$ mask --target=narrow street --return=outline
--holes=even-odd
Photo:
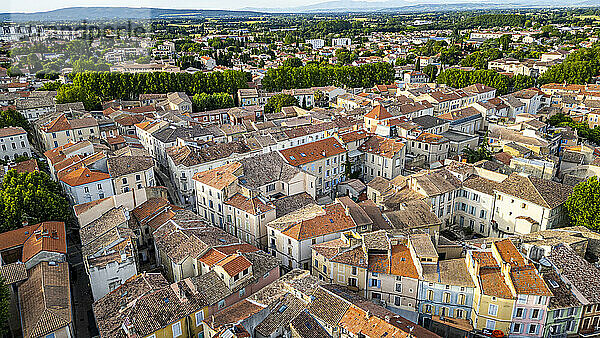
[[[181,205],[181,202],[179,196],[174,192],[176,191],[171,181],[170,177],[163,172],[159,167],[160,166],[155,166],[154,169],[155,174],[156,172],[156,176],[161,185],[167,188],[169,199],[173,204],[177,205]]]
[[[67,236],[67,255],[70,271],[70,277],[72,298],[74,331],[75,337],[94,337],[98,335],[98,331],[96,325],[92,309],[93,300],[92,293],[88,277],[85,271],[82,257],[80,239],[77,230],[69,229]]]

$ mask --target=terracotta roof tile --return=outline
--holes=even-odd
[[[61,182],[62,181],[72,187],[90,183],[99,181],[107,179],[110,179],[110,175],[102,172],[97,171],[93,171],[86,167],[82,167],[68,173],[61,178]]]
[[[347,151],[337,139],[331,137],[282,150],[280,152],[285,159],[290,165],[298,166],[325,158],[338,155]]]
[[[236,181],[238,177],[235,173],[243,166],[238,162],[234,162],[220,167],[195,174],[193,178],[195,180],[202,183],[217,189],[221,190],[228,186]]]

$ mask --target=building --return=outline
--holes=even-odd
[[[349,290],[360,291],[363,296],[367,287],[367,280],[368,256],[362,244],[362,238],[359,234],[351,232],[347,232],[342,234],[340,238],[318,244],[312,245],[312,260],[311,273],[322,281],[347,286]]]
[[[238,192],[233,195],[224,202],[225,216],[225,230],[243,241],[264,249],[267,249],[267,229],[265,225],[276,218],[276,209],[262,197],[250,197]]]
[[[403,78],[404,82],[409,84],[420,83],[425,83],[429,82],[429,76],[424,73],[420,71],[412,71],[404,73]]]
[[[362,174],[365,181],[367,182],[378,176],[381,176],[388,179],[392,179],[402,174],[404,170],[405,162],[405,156],[406,148],[404,143],[399,139],[393,139],[375,135],[367,139],[358,149],[364,153]]]
[[[95,170],[91,170],[86,167],[81,167],[79,168],[59,176],[59,180],[63,186],[70,199],[73,204],[80,204],[112,196],[114,195],[113,185],[110,174]]]
[[[325,45],[325,41],[322,39],[309,39],[305,41],[305,43],[311,45],[313,49],[322,49]]]
[[[71,301],[70,275],[67,262],[43,261],[28,270],[28,279],[18,286],[19,303],[23,336],[35,338],[50,337],[74,337],[73,318],[73,309]]]
[[[31,157],[32,153],[28,139],[27,132],[23,128],[19,127],[6,127],[0,129],[0,147],[1,145],[0,158],[6,160],[13,159],[22,156]]]
[[[94,303],[93,309],[99,332],[100,337],[115,337],[119,336],[128,337],[138,335],[146,337],[195,337],[202,333],[202,320],[208,316],[207,310],[208,304],[206,298],[202,296],[199,288],[192,282],[184,282],[169,284],[160,273],[144,273],[131,278],[122,285]]]
[[[82,249],[83,263],[89,278],[93,297],[96,301],[117,288],[123,283],[138,274],[138,258],[136,236],[128,225],[129,213],[123,206],[110,209],[89,223],[80,224],[80,234]]]
[[[550,270],[543,273],[543,277],[553,295],[548,305],[548,312],[546,318],[545,329],[543,333],[543,337],[565,337],[577,335],[583,308],[582,304],[573,293],[571,288],[566,284],[556,272]]]
[[[496,180],[494,180],[476,175],[472,175],[464,180],[461,189],[455,199],[454,214],[454,223],[458,224],[462,227],[467,227],[475,232],[485,236],[491,236],[496,233],[492,229],[492,222],[495,210],[495,189],[501,183]]]
[[[413,191],[425,197],[425,201],[430,205],[434,214],[443,222],[443,226],[450,224],[453,213],[454,202],[457,196],[457,192],[461,186],[461,182],[451,173],[445,169],[438,169],[431,171],[424,171],[411,175],[406,178],[406,185]]]
[[[230,164],[196,174],[193,178],[195,186],[196,196],[196,207],[199,215],[214,225],[224,229],[225,214],[224,216],[224,201],[235,194],[238,187],[236,183],[242,171],[242,164],[235,162]]]
[[[324,195],[334,191],[338,183],[345,180],[345,164],[347,157],[347,151],[339,141],[334,136],[279,151],[286,162],[293,166],[300,168],[317,178],[316,183],[316,191],[317,195]]]
[[[596,336],[600,334],[600,329],[598,325],[600,318],[600,296],[597,291],[600,287],[599,282],[600,270],[595,266],[585,260],[567,245],[559,244],[553,248],[547,258],[553,271],[559,275],[562,282],[570,284],[570,290],[583,306],[581,310],[579,324],[568,323],[568,329],[571,329],[573,324],[577,326],[577,333],[581,336]],[[571,314],[571,321],[573,321],[573,314]]]
[[[48,150],[59,147],[71,142],[78,142],[94,138],[100,138],[100,132],[98,122],[92,117],[83,117],[69,120],[64,113],[55,118],[39,126],[39,132],[42,144],[46,150]]]
[[[572,191],[572,187],[560,183],[531,176],[514,173],[495,187],[495,208],[493,218],[493,227],[500,234],[526,234],[542,230],[552,229],[564,224],[566,215],[563,205]]]
[[[332,46],[335,47],[343,47],[350,46],[352,43],[350,38],[333,38],[332,41]]]
[[[121,156],[117,157],[109,157],[107,160],[108,172],[112,180],[114,190],[117,194],[134,189],[142,189],[147,187],[151,187],[156,185],[154,173],[154,162],[152,158],[147,156]]]
[[[271,254],[281,261],[283,265],[291,268],[299,268],[310,269],[312,256],[311,246],[339,238],[343,232],[356,229],[356,225],[340,202],[323,206],[310,204],[276,219],[267,224],[267,230],[269,250]]]
[[[15,101],[15,106],[18,112],[20,113],[30,122],[36,121],[39,117],[47,114],[56,111],[56,106],[53,97],[41,97],[37,98],[32,98],[20,99]]]
[[[439,261],[435,264],[423,265],[423,278],[419,280],[418,305],[419,321],[424,327],[429,327],[430,323],[435,317],[439,318],[470,319],[473,305],[473,298],[475,285],[469,273],[464,259],[460,258]]]

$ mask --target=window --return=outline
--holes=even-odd
[[[402,298],[397,296],[396,296],[394,300],[394,305],[396,306],[400,306],[401,304],[401,302]]]
[[[523,318],[524,313],[524,309],[522,308],[517,308],[516,310],[515,317],[518,318]]]
[[[521,331],[521,324],[519,323],[514,323],[513,325],[512,332],[516,333],[520,333]]]
[[[202,321],[204,320],[204,315],[203,311],[199,311],[195,313],[196,325],[196,326],[200,326]]]
[[[122,178],[122,182],[123,184],[127,184],[127,178]]]
[[[540,310],[538,309],[533,309],[532,311],[531,318],[533,319],[537,319],[539,318]]]
[[[182,335],[181,325],[181,322],[177,322],[177,323],[172,324],[172,336],[175,337],[173,338],[178,337]]]
[[[84,187],[84,191],[85,193],[89,193],[89,188],[88,187]]]
[[[494,330],[495,328],[495,321],[493,320],[488,320],[490,319],[486,320],[486,328],[490,330]]]
[[[350,277],[349,279],[348,277],[348,285],[352,287],[357,287],[357,279],[355,278]]]
[[[357,267],[353,266],[351,272],[352,275],[357,275]]]
[[[498,307],[497,305],[493,304],[489,304],[488,313],[488,314],[492,316],[496,316],[497,315]]]
[[[136,177],[136,181],[140,181],[141,179],[141,175],[140,174],[136,174],[135,179]]]
[[[435,293],[431,290],[427,290],[427,300],[431,300],[429,301],[433,300],[434,294]]]
[[[243,288],[239,290],[239,297],[243,297],[245,294],[245,289]]]
[[[451,294],[447,292],[445,292],[443,296],[443,302],[446,303],[450,303],[451,298]]]
[[[455,312],[455,318],[460,318],[458,319],[464,318],[464,311],[461,309],[456,309]]]
[[[527,296],[525,295],[518,295],[518,299],[517,302],[521,304],[527,303],[526,302],[527,300]]]
[[[396,292],[402,292],[402,284],[398,283],[397,284],[396,282],[395,287]]]
[[[426,304],[425,307],[425,313],[430,313],[428,314],[432,313],[432,306],[428,304]]]
[[[529,333],[531,334],[535,334],[537,331],[537,325],[535,324],[530,324],[529,327]]]
[[[220,300],[218,303],[218,309],[220,309],[224,307],[225,305],[225,300]]]

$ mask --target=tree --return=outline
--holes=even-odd
[[[29,132],[30,128],[30,124],[26,118],[14,108],[10,108],[6,110],[1,112],[0,113],[0,128],[11,127],[21,127]]]
[[[42,91],[57,91],[62,85],[63,84],[59,81],[54,81],[50,82],[45,82],[39,90]]]
[[[0,335],[5,336],[9,331],[10,309],[10,294],[7,284],[6,286],[1,278],[0,281]]]
[[[430,64],[430,65],[425,66],[422,71],[424,73],[429,76],[430,82],[431,82],[435,81],[436,75],[437,77],[438,70],[437,66],[433,65]]]
[[[299,105],[295,97],[291,95],[287,94],[276,94],[268,99],[267,103],[264,108],[265,113],[275,113],[280,111],[284,107]]]
[[[503,51],[508,51],[510,48],[510,43],[512,42],[512,38],[511,35],[507,34],[505,34],[498,38],[498,41]]]
[[[585,181],[580,183],[575,186],[572,193],[565,203],[565,207],[573,225],[578,226],[584,226],[590,229],[596,230],[600,230],[600,182],[597,176],[592,176]]]
[[[215,93],[211,94],[203,93],[195,94],[192,98],[192,102],[194,106],[194,111],[204,111],[234,107],[235,105],[232,95],[225,93]]]
[[[491,158],[491,152],[489,148],[489,144],[486,135],[484,139],[477,148],[473,149],[469,147],[463,149],[462,154],[466,159],[468,163],[474,163],[483,160],[487,160]]]
[[[302,67],[303,65],[302,61],[298,58],[294,57],[286,59],[283,63],[283,67],[289,67],[291,68]]]
[[[345,48],[340,48],[335,51],[335,56],[337,59],[338,63],[344,65],[352,63],[354,60],[354,56],[350,51]]]
[[[421,69],[420,62],[420,58],[417,58],[415,64],[415,69],[416,71],[420,71]]]
[[[16,170],[10,170],[4,177],[0,194],[0,232],[8,231],[20,227],[23,222],[34,224],[46,221],[61,221],[66,222],[71,219],[70,207],[66,199],[63,195],[60,186],[55,182],[45,173],[37,171],[30,173],[17,173]]]

